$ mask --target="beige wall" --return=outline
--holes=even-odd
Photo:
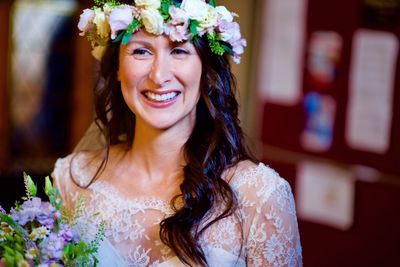
[[[254,108],[253,100],[255,95],[256,85],[255,81],[256,77],[254,74],[256,69],[255,66],[257,54],[257,38],[259,37],[257,34],[259,11],[262,0],[216,0],[217,5],[224,5],[231,11],[237,13],[239,16],[237,20],[241,28],[242,35],[247,41],[247,45],[240,64],[238,65],[234,63],[232,65],[233,72],[237,78],[238,94],[240,109],[240,117],[242,121],[242,126],[247,134],[252,135]]]

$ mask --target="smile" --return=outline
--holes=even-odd
[[[145,97],[150,100],[152,101],[159,102],[165,102],[170,101],[177,97],[179,94],[179,92],[171,92],[159,94],[147,91],[148,92],[144,92]]]

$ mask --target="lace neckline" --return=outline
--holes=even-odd
[[[119,190],[111,183],[107,181],[96,181],[89,187],[94,194],[100,194],[109,201],[123,207],[130,209],[139,209],[143,210],[152,209],[160,211],[165,214],[169,215],[174,213],[173,209],[172,209],[170,204],[160,198],[153,196],[149,196],[135,197],[129,198],[122,196]]]
[[[167,215],[172,215],[174,212],[170,204],[166,201],[156,196],[126,197],[122,195],[119,189],[114,186],[111,182],[103,180],[98,180],[88,187],[95,194],[99,194],[109,201],[113,203],[119,207],[124,207],[130,209],[138,209],[143,210],[152,209],[160,211]],[[270,169],[262,163],[256,165],[234,174],[234,177],[246,177],[250,174],[253,174],[266,169]],[[240,187],[240,182],[234,178],[229,182],[233,188]]]

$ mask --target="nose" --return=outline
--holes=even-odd
[[[149,77],[156,85],[160,86],[164,85],[169,81],[170,81],[172,76],[171,67],[171,63],[169,60],[167,55],[161,54],[157,54],[154,59],[152,63],[149,75]]]

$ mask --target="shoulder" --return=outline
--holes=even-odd
[[[75,206],[75,202],[80,195],[88,195],[89,191],[85,189],[93,178],[97,168],[97,153],[91,152],[77,152],[58,159],[55,163],[54,169],[51,175],[54,183],[58,190],[65,206],[71,209]]]
[[[231,176],[229,183],[234,191],[236,192],[239,202],[248,201],[262,205],[262,206],[268,203],[277,201],[287,201],[294,206],[293,199],[293,195],[289,183],[283,178],[273,169],[263,163],[259,163],[257,164],[247,160],[238,163],[230,172]]]
[[[52,174],[53,179],[55,179],[57,183],[64,183],[72,178],[79,186],[83,187],[89,182],[91,177],[95,174],[94,170],[97,164],[98,153],[82,151],[80,152],[70,154],[65,157],[57,159]]]

